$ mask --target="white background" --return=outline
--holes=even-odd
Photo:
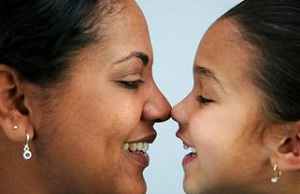
[[[154,78],[159,87],[168,99],[173,106],[187,95],[192,88],[193,83],[192,74],[192,68],[194,57],[199,41],[208,27],[220,16],[226,11],[242,0],[145,0],[136,0],[143,11],[148,22],[149,29],[154,53],[154,64],[153,68],[154,74]],[[145,176],[148,187],[147,194],[183,194],[184,192],[182,188],[183,174],[181,163],[182,159],[187,152],[183,148],[181,141],[175,137],[178,126],[172,119],[164,123],[155,125],[158,135],[156,141],[151,145],[149,150],[150,160],[150,165],[145,172]]]

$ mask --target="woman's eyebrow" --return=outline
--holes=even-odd
[[[142,52],[138,51],[134,51],[130,53],[130,54],[115,62],[112,64],[116,64],[121,63],[127,61],[133,58],[137,58],[141,60],[146,67],[149,61],[149,59],[148,55]]]

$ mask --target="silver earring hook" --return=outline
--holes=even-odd
[[[276,164],[275,164],[273,168],[273,171],[274,173],[271,179],[271,181],[274,185],[275,184],[279,181],[279,177],[281,176],[281,171],[278,171],[277,167],[279,166]]]
[[[29,144],[30,137],[28,133],[26,133],[26,144]]]

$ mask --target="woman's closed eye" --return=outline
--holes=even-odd
[[[209,99],[203,96],[204,95],[199,95],[198,97],[197,95],[197,100],[202,104],[206,105],[210,103],[215,102],[211,99]]]
[[[139,80],[127,81],[117,81],[117,83],[121,85],[123,87],[129,89],[138,89],[144,82],[144,80],[140,79]]]

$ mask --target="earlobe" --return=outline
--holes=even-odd
[[[27,132],[32,139],[33,135],[33,128],[30,123],[28,116],[28,112],[25,105],[23,105],[24,94],[21,88],[21,83],[18,79],[16,72],[12,69],[6,65],[0,64],[0,131],[1,129],[9,140],[20,142],[24,142],[25,137]]]
[[[291,127],[291,131],[289,135],[285,137],[285,138],[282,142],[278,147],[276,152],[272,158],[272,161],[273,165],[277,164],[279,169],[282,171],[289,171],[300,170],[300,121],[297,122],[292,124]]]

